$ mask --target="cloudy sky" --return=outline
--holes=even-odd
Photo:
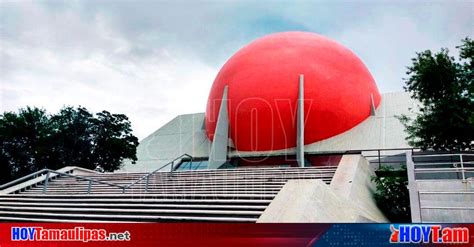
[[[313,1],[220,1],[118,1],[0,1],[0,111],[14,111],[27,105],[42,107],[53,113],[65,105],[81,105],[92,111],[108,110],[115,113],[125,113],[131,119],[135,134],[142,139],[178,114],[204,112],[209,89],[219,69],[231,55],[244,45],[263,35],[276,32],[295,30],[316,32],[336,40],[353,50],[365,63],[375,78],[381,92],[402,91],[405,69],[416,51],[446,47],[453,51],[463,37],[474,37],[474,1],[372,1],[317,2]]]

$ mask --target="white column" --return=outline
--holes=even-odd
[[[301,167],[304,167],[304,75],[300,73],[299,80],[299,92],[298,96],[297,113],[297,134],[296,153],[298,165]]]
[[[209,156],[208,165],[208,169],[216,169],[225,163],[227,159],[228,143],[229,139],[228,137],[229,127],[227,105],[227,91],[229,87],[225,86],[220,107],[217,122]]]

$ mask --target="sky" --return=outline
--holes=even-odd
[[[305,31],[318,33],[335,40],[354,51],[365,64],[374,77],[381,92],[402,91],[406,69],[416,52],[428,49],[437,50],[443,47],[449,48],[453,56],[457,54],[455,48],[465,36],[474,37],[474,1],[289,1],[194,1],[182,0],[164,1],[126,0],[82,1],[0,1],[0,112],[15,111],[27,105],[41,107],[52,113],[67,105],[85,107],[93,112],[107,110],[113,113],[124,113],[130,118],[135,135],[142,139],[178,115],[205,111],[208,94],[214,79],[222,65],[240,48],[259,37],[272,33],[286,31]]]

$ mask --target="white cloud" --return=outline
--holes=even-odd
[[[191,2],[187,4],[166,2],[123,2],[117,3],[90,1],[68,2],[0,2],[0,111],[14,111],[27,105],[43,107],[53,113],[64,105],[82,105],[92,111],[108,110],[114,113],[123,113],[130,117],[136,136],[143,138],[179,114],[204,111],[209,90],[220,65],[241,46],[262,35],[277,31],[300,29],[321,33],[341,42],[362,58],[376,79],[382,92],[401,90],[403,83],[401,79],[415,51],[445,47],[454,48],[462,37],[473,34],[473,3],[415,3],[406,2],[394,4],[370,2],[319,3],[315,4],[307,2],[300,4],[277,2],[269,9],[269,4],[231,3],[218,3],[207,5]]]
[[[8,55],[24,57],[21,62],[24,67],[23,73],[15,73],[2,77],[2,94],[15,96],[3,100],[0,110],[16,110],[21,106],[32,105],[42,107],[53,112],[65,105],[81,105],[93,111],[107,110],[117,113],[125,113],[131,119],[136,135],[142,138],[178,114],[204,111],[208,91],[216,71],[208,66],[195,60],[184,59],[166,60],[150,59],[144,60],[137,64],[124,60],[111,60],[105,56],[92,56],[88,58],[71,60],[47,50],[20,50],[6,46],[3,51]]]
[[[375,20],[353,28],[349,30],[343,30],[341,33],[335,34],[335,38],[349,47],[364,61],[374,77],[379,87],[379,90],[383,92],[398,91],[402,90],[402,77],[405,76],[406,66],[410,64],[410,59],[415,56],[415,52],[430,49],[438,50],[441,46],[423,32],[413,19],[407,18],[403,16],[389,14],[389,15],[380,16]]]
[[[20,107],[29,105],[42,107],[51,112],[55,112],[65,105],[81,105],[95,112],[103,110],[126,114],[132,122],[135,134],[141,139],[178,114],[193,112],[201,112],[205,110],[205,100],[216,70],[201,62],[196,58],[191,56],[183,57],[164,48],[155,48],[153,53],[135,60],[126,54],[132,48],[128,41],[112,30],[103,17],[97,15],[94,24],[81,23],[81,19],[69,11],[58,19],[64,18],[75,29],[88,24],[86,35],[94,35],[95,42],[105,46],[99,50],[96,45],[90,47],[76,40],[69,40],[65,37],[48,40],[42,44],[43,36],[47,37],[57,30],[54,28],[62,29],[62,23],[52,27],[45,27],[21,34],[25,39],[36,41],[20,43],[2,39],[2,59],[8,59],[7,63],[12,63],[16,70],[1,75],[1,100],[0,111],[15,111]],[[50,19],[39,10],[34,11],[29,8],[28,13],[34,12],[34,17]],[[69,47],[62,47],[58,45],[56,49],[50,49],[57,43],[69,43]]]

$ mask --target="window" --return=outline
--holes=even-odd
[[[191,170],[198,170],[207,169],[208,167],[208,160],[199,160],[195,161],[184,161],[180,164],[176,170],[180,171]]]

